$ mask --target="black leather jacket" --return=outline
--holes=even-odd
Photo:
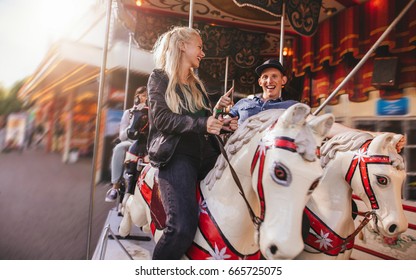
[[[208,117],[198,117],[186,114],[177,114],[172,112],[167,105],[165,98],[165,93],[168,85],[169,79],[166,73],[160,69],[154,69],[149,78],[147,87],[148,91],[149,113],[149,122],[150,128],[147,146],[150,162],[152,166],[159,167],[165,165],[170,159],[174,153],[182,134],[191,132],[199,134],[206,134],[206,130]],[[207,104],[210,104],[208,99],[204,94]],[[213,112],[207,112],[206,116],[210,116]],[[179,95],[182,99],[182,93],[178,92]]]

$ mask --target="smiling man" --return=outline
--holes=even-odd
[[[248,118],[262,111],[270,109],[286,109],[299,102],[298,101],[292,100],[283,100],[281,95],[283,86],[287,83],[287,76],[285,76],[285,70],[280,62],[276,59],[269,59],[255,69],[255,71],[259,77],[258,81],[260,86],[262,87],[263,93],[259,94],[239,100],[234,106],[232,106],[228,114],[233,117],[238,116],[238,125],[240,125]],[[349,131],[356,130],[356,129],[345,126],[339,123],[333,123],[330,130],[326,136],[330,138],[337,134]],[[229,91],[220,98],[215,106],[215,110],[222,110],[233,103],[232,102]],[[399,154],[406,144],[406,140],[404,136],[402,136],[395,146],[397,151]],[[371,134],[376,135],[384,132],[376,132],[364,131]],[[313,115],[309,115],[308,120],[315,118]]]
[[[230,110],[229,115],[234,117],[238,115],[239,119],[238,124],[240,125],[248,118],[262,111],[270,109],[287,109],[298,101],[290,100],[283,101],[281,95],[282,91],[282,87],[286,84],[288,79],[285,75],[285,70],[280,62],[275,59],[269,59],[255,69],[256,72],[259,76],[258,82],[264,92],[262,94],[258,94],[253,97],[250,97],[239,100]]]

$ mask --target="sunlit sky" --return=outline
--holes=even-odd
[[[50,45],[62,35],[70,27],[72,22],[76,21],[86,10],[90,5],[96,3],[96,0],[0,0],[0,85],[6,88],[10,88],[14,83],[28,76],[34,72],[46,53]]]

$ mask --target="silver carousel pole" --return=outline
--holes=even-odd
[[[128,58],[126,68],[126,73],[125,88],[125,92],[123,110],[125,111],[127,108],[127,101],[129,86],[130,68],[131,63],[131,59],[132,43],[134,34],[131,31],[129,34],[129,43],[128,54]]]
[[[280,35],[280,39],[279,56],[279,61],[284,67],[283,62],[283,55],[284,37],[284,28],[285,10],[285,2],[284,0],[282,4],[282,8],[281,23],[280,21],[281,25],[280,31],[281,30]]]
[[[91,180],[90,195],[90,200],[88,222],[87,244],[87,248],[86,257],[88,261],[90,258],[91,238],[92,226],[93,213],[94,205],[94,195],[96,186],[96,182],[95,178],[96,176],[97,166],[96,162],[97,160],[98,146],[100,134],[100,127],[101,113],[103,105],[103,96],[105,81],[105,74],[107,62],[108,47],[109,39],[110,27],[112,4],[112,0],[108,0],[108,4],[106,14],[106,23],[105,38],[103,47],[102,58],[100,73],[99,88],[98,92],[97,111],[96,122],[93,157],[93,164]]]
[[[226,57],[225,73],[224,89],[224,95],[227,91],[228,75],[229,59],[229,56]]]
[[[193,27],[193,17],[194,5],[194,1],[192,0],[190,0],[189,13],[189,23],[188,27],[191,28]]]
[[[348,81],[359,69],[363,65],[384,39],[390,32],[404,15],[411,7],[414,3],[416,0],[410,0],[408,4],[395,19],[368,51],[359,62],[347,76],[339,85],[328,97],[313,113],[316,116],[330,101]]]

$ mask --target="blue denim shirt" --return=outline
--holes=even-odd
[[[270,109],[286,109],[299,102],[294,100],[290,100],[282,101],[281,98],[276,99],[272,100],[269,100],[265,102],[261,99],[261,94],[255,96],[252,98],[244,98],[238,101],[230,110],[229,114],[234,117],[238,115],[239,119],[238,124],[240,125],[248,118],[262,111]]]

